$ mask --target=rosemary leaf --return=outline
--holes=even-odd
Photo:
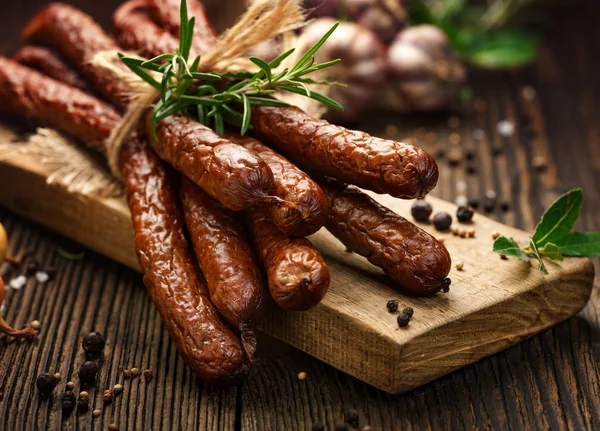
[[[243,102],[243,117],[240,134],[242,135],[242,136],[246,134],[250,125],[251,116],[251,112],[250,101],[249,102],[248,97],[246,94],[242,94]]]

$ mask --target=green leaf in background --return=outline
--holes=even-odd
[[[539,263],[539,270],[543,272],[544,274],[548,274],[547,268],[546,267],[543,261],[536,244],[535,243],[533,239],[530,239],[530,247],[533,254],[537,259]]]
[[[583,191],[579,188],[572,190],[561,196],[546,210],[536,228],[532,238],[537,247],[541,247],[550,242],[556,244],[571,231],[579,216],[579,213],[583,198]]]
[[[539,42],[539,37],[533,34],[515,30],[503,29],[501,30],[491,31],[480,36],[477,41],[470,49],[466,56],[468,61],[473,64],[480,67],[501,69],[502,68],[511,68],[523,66],[535,60],[538,54]]]
[[[549,258],[553,260],[563,261],[564,260],[564,256],[563,255],[560,251],[557,245],[552,243],[546,243],[540,252],[540,254]]]
[[[513,238],[509,238],[502,236],[496,239],[493,245],[493,251],[499,254],[514,257],[527,262],[530,262],[530,258],[519,246]]]
[[[558,248],[563,255],[570,256],[591,257],[600,256],[600,232],[589,232],[585,233],[575,232],[576,233],[571,233],[561,239],[557,244]]]

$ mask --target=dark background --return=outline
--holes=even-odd
[[[104,429],[114,421],[123,429],[309,429],[314,422],[324,422],[330,428],[342,420],[345,409],[358,408],[361,426],[369,423],[377,429],[600,429],[600,296],[597,279],[592,299],[583,313],[513,348],[408,393],[392,397],[277,341],[261,336],[259,361],[252,374],[241,387],[223,390],[207,386],[195,378],[177,355],[137,274],[87,250],[82,260],[70,261],[58,257],[56,249],[80,250],[77,245],[0,207],[0,220],[8,230],[11,254],[23,247],[34,249],[36,258],[44,265],[58,265],[56,281],[42,288],[30,282],[23,290],[8,293],[6,319],[19,328],[34,319],[42,321],[42,334],[34,344],[0,338],[0,430],[51,427]],[[441,180],[434,194],[452,201],[456,196],[456,180],[466,179],[471,197],[481,198],[487,189],[495,189],[501,201],[510,204],[508,213],[499,208],[490,216],[530,231],[546,206],[562,191],[581,186],[586,194],[579,229],[600,231],[600,92],[599,87],[600,65],[600,5],[595,0],[580,0],[553,12],[539,64],[512,73],[471,72],[470,81],[476,98],[488,102],[485,112],[465,112],[461,127],[461,148],[473,144],[471,131],[483,127],[489,138],[476,145],[475,175],[467,175],[465,163],[453,168],[440,158]],[[41,401],[35,389],[35,377],[42,371],[61,372],[64,383],[72,377],[83,360],[79,343],[80,335],[94,328],[104,333],[108,341],[97,389],[89,391],[94,407],[101,406],[102,391],[120,380],[123,367],[151,368],[156,373],[152,382],[126,381],[124,393],[103,410],[103,416],[92,421],[91,414],[63,417],[56,399]],[[436,131],[439,145],[449,147],[447,114],[401,116],[377,112],[356,126],[380,135],[390,134],[390,123],[400,128],[399,137],[422,136],[421,126]],[[0,47],[8,55],[18,44],[18,31],[44,1],[12,0],[0,4]],[[117,1],[81,0],[74,2],[106,25]],[[216,2],[208,10],[220,29],[240,10],[241,4]],[[497,121],[509,119],[518,126],[512,138],[504,138],[495,133]],[[539,94],[533,102],[523,99],[521,89],[530,84]],[[534,170],[531,162],[538,155],[548,162],[545,171]],[[303,383],[296,376],[302,370],[309,375]],[[7,280],[11,276],[4,265],[2,274]]]

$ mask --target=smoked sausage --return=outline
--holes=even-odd
[[[314,307],[326,294],[330,281],[330,276],[328,268],[317,249],[305,238],[290,238],[283,234],[271,221],[266,208],[252,208],[246,212],[255,246],[266,272],[270,293],[275,302],[283,309],[287,311],[303,311]]]
[[[448,292],[451,281],[448,277],[451,267],[451,258],[445,246],[429,234],[389,209],[381,205],[355,187],[327,182],[321,182],[329,203],[329,212],[326,228],[349,249],[365,257],[373,264],[383,269],[386,274],[396,281],[402,290],[413,295],[422,296],[432,295],[440,291]]]
[[[89,87],[85,80],[59,57],[56,53],[45,47],[30,45],[22,48],[14,54],[13,59],[17,62],[40,72],[56,80],[83,90],[88,91]]]
[[[292,205],[281,205],[274,203],[268,206],[271,219],[276,226],[285,234],[289,236],[307,236],[316,232],[324,225],[327,214],[327,200],[319,185],[306,174],[285,158],[256,139],[229,132],[225,136],[233,142],[242,146],[265,161],[273,173],[275,186],[274,194]]]
[[[170,182],[166,168],[140,136],[132,136],[124,145],[120,155],[120,167],[134,226],[136,250],[143,276],[144,283],[178,351],[188,366],[205,381],[215,384],[230,385],[237,383],[248,373],[250,367],[238,336],[222,322],[217,310],[210,300],[208,290],[203,281],[199,279],[184,231],[184,219],[178,206],[176,193]]]
[[[55,80],[27,67],[21,65],[9,59],[0,56],[0,107],[8,112],[35,121],[39,124],[55,128],[64,132],[84,142],[88,147],[103,152],[105,147],[103,141],[109,136],[110,132],[120,120],[120,115],[112,106],[96,98],[81,90]]]
[[[260,271],[252,248],[247,239],[241,215],[226,208],[206,194],[203,190],[183,176],[179,186],[179,193],[186,223],[200,268],[206,279],[212,302],[227,321],[241,332],[242,342],[248,357],[252,360],[256,346],[256,339],[253,329],[264,314],[265,307],[264,288]]]

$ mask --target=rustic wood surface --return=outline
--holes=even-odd
[[[550,274],[544,275],[536,267],[512,258],[503,262],[492,250],[493,232],[499,232],[521,243],[528,243],[528,234],[477,214],[470,225],[454,224],[462,229],[474,228],[475,238],[466,238],[435,230],[432,225],[423,223],[422,227],[444,241],[455,264],[463,261],[464,269],[452,269],[450,276],[453,281],[449,293],[436,295],[432,298],[413,298],[400,295],[383,272],[355,253],[348,253],[345,247],[324,228],[309,238],[325,257],[331,276],[329,291],[321,303],[308,312],[286,313],[273,306],[259,326],[260,331],[289,344],[365,382],[390,393],[408,391],[511,346],[578,313],[589,300],[594,278],[594,269],[590,259],[572,259],[547,263]],[[67,187],[46,183],[52,171],[36,157],[12,154],[8,159],[0,162],[0,183],[12,183],[13,187],[0,189],[0,203],[17,213],[135,270],[139,270],[135,252],[130,213],[124,198],[105,198],[71,193]],[[385,304],[392,298],[398,298],[402,308],[411,306],[415,314],[408,329],[398,330],[396,315],[385,312]],[[371,193],[373,197],[387,207],[409,219],[411,202]],[[457,209],[455,204],[428,197],[435,210],[455,214]],[[11,129],[0,126],[0,145],[17,140]]]
[[[99,390],[117,381],[122,367],[148,367],[158,373],[152,381],[135,380],[125,382],[125,393],[93,422],[94,429],[104,429],[113,421],[123,429],[306,429],[319,420],[331,428],[342,420],[343,412],[351,406],[359,410],[361,425],[370,423],[377,429],[422,428],[450,429],[467,428],[518,429],[597,429],[600,425],[600,297],[597,283],[591,301],[580,315],[517,346],[399,397],[384,393],[270,338],[261,338],[260,360],[252,376],[240,387],[222,391],[197,382],[174,352],[137,274],[89,251],[78,261],[66,261],[55,252],[59,247],[77,251],[76,244],[2,209],[0,217],[10,236],[12,253],[23,247],[34,249],[36,259],[46,265],[58,265],[56,282],[38,287],[32,280],[21,291],[9,293],[5,318],[19,326],[38,318],[45,328],[35,345],[0,339],[0,428],[13,429],[41,427],[89,428],[91,415],[62,417],[56,401],[40,401],[35,394],[34,379],[41,371],[60,371],[65,382],[83,360],[78,336],[94,327],[106,334],[109,341],[106,360],[101,368]],[[530,230],[546,205],[559,193],[571,187],[583,186],[586,198],[579,228],[600,231],[598,175],[600,170],[600,105],[597,81],[600,65],[594,50],[600,40],[593,18],[600,10],[593,0],[581,1],[577,7],[559,12],[539,65],[514,74],[473,74],[474,94],[489,103],[486,112],[466,114],[460,130],[463,147],[477,147],[477,175],[467,175],[464,163],[452,169],[441,159],[443,178],[435,195],[454,200],[456,179],[466,178],[471,196],[481,196],[491,187],[512,207],[507,213],[499,209],[493,214],[500,221]],[[16,46],[18,29],[41,1],[15,1],[2,5],[1,43],[5,52]],[[416,125],[437,129],[439,138],[449,133],[444,116],[402,119],[402,136],[414,135]],[[396,117],[383,114],[365,121],[360,127],[382,134],[388,124],[400,122]],[[82,0],[78,2],[106,22],[113,4]],[[511,117],[518,127],[512,139],[501,138],[495,131],[496,122]],[[532,168],[531,160],[537,155],[545,156],[549,167],[541,173]],[[537,98],[529,102],[522,97],[523,85],[532,85],[539,93]],[[482,127],[489,137],[481,144],[472,141],[470,131]],[[301,383],[295,376],[300,371],[307,371],[308,379]],[[101,405],[99,397],[91,392],[95,405]],[[10,277],[5,266],[2,275]]]

